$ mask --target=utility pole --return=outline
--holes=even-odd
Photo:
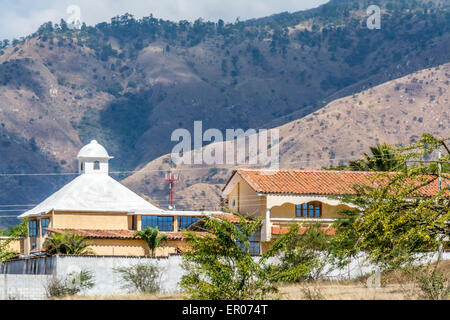
[[[170,172],[169,174],[166,174],[165,181],[167,181],[169,184],[169,209],[172,210],[175,208],[174,205],[174,187],[175,183],[179,180],[179,176],[178,174],[174,174]]]

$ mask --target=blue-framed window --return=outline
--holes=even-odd
[[[174,218],[171,216],[142,216],[142,230],[143,230],[149,227],[154,228],[158,227],[159,231],[167,231],[171,232],[175,230],[173,230]]]
[[[41,220],[41,234],[42,236],[48,234],[49,232],[44,229],[49,227],[50,220],[47,218]]]
[[[197,217],[179,216],[178,219],[178,230],[181,230],[179,231],[186,229],[191,225],[199,220],[199,218]]]
[[[297,217],[310,218],[320,218],[322,215],[322,206],[321,202],[311,202],[309,203],[305,203],[297,205],[296,206],[296,215]]]
[[[259,255],[260,253],[260,242],[258,241],[250,241],[249,246],[249,250],[251,255]]]
[[[257,232],[249,238],[249,250],[250,254],[256,256],[256,255],[260,255],[260,241],[257,241],[256,238],[259,237],[260,233],[260,231]],[[239,246],[243,249],[243,245],[238,241],[236,241]],[[236,226],[238,227],[239,230],[240,228],[240,226]]]
[[[29,223],[29,236],[32,237],[37,237],[38,230],[37,227],[37,221],[35,220],[30,220]]]

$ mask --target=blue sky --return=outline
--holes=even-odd
[[[155,17],[176,21],[184,19],[192,21],[200,17],[206,20],[216,21],[220,18],[228,22],[234,22],[238,16],[242,20],[260,17],[286,11],[292,12],[316,7],[329,1],[327,0],[194,0],[38,0],[0,0],[0,39],[19,37],[28,35],[36,30],[43,23],[47,21],[58,22],[61,18],[68,19],[69,15],[66,11],[70,5],[78,5],[81,10],[81,21],[89,25],[93,25],[100,22],[109,21],[111,17],[128,12],[139,18],[153,13]]]

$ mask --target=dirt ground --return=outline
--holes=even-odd
[[[280,288],[280,299],[285,300],[317,300],[321,299],[326,300],[399,300],[412,299],[416,298],[414,292],[414,285],[409,284],[407,285],[391,284],[384,287],[374,289],[361,285],[339,284],[332,284],[320,283],[322,284],[302,285],[288,285]]]
[[[279,294],[272,298],[284,300],[316,300],[320,299],[329,300],[393,300],[418,299],[414,295],[414,285],[408,285],[390,284],[384,287],[375,289],[371,289],[359,284],[319,283],[321,284],[299,285],[289,285],[281,286]],[[94,296],[80,296],[66,297],[67,300],[182,300],[186,297],[180,294],[166,294],[156,295],[134,294],[128,295]]]
[[[418,299],[416,286],[413,284],[402,285],[398,284],[389,284],[382,287],[374,289],[368,288],[363,284],[349,284],[341,283],[324,282],[305,285],[298,284],[279,286],[279,294],[273,297],[274,299],[289,300],[383,300],[395,300]],[[135,294],[127,295],[95,296],[76,296],[64,298],[70,300],[182,300],[186,298],[181,294],[163,294],[157,295]]]

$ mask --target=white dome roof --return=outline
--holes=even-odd
[[[114,157],[110,157],[106,149],[95,140],[92,140],[89,144],[83,147],[79,152],[77,158],[96,158],[107,159],[111,159]]]
[[[59,211],[92,212],[126,212],[131,213],[144,211],[159,214],[163,214],[164,211],[156,207],[108,175],[96,174],[83,174],[73,180],[32,209],[26,212],[19,217],[23,218],[29,216],[35,216],[47,213],[52,210]]]

